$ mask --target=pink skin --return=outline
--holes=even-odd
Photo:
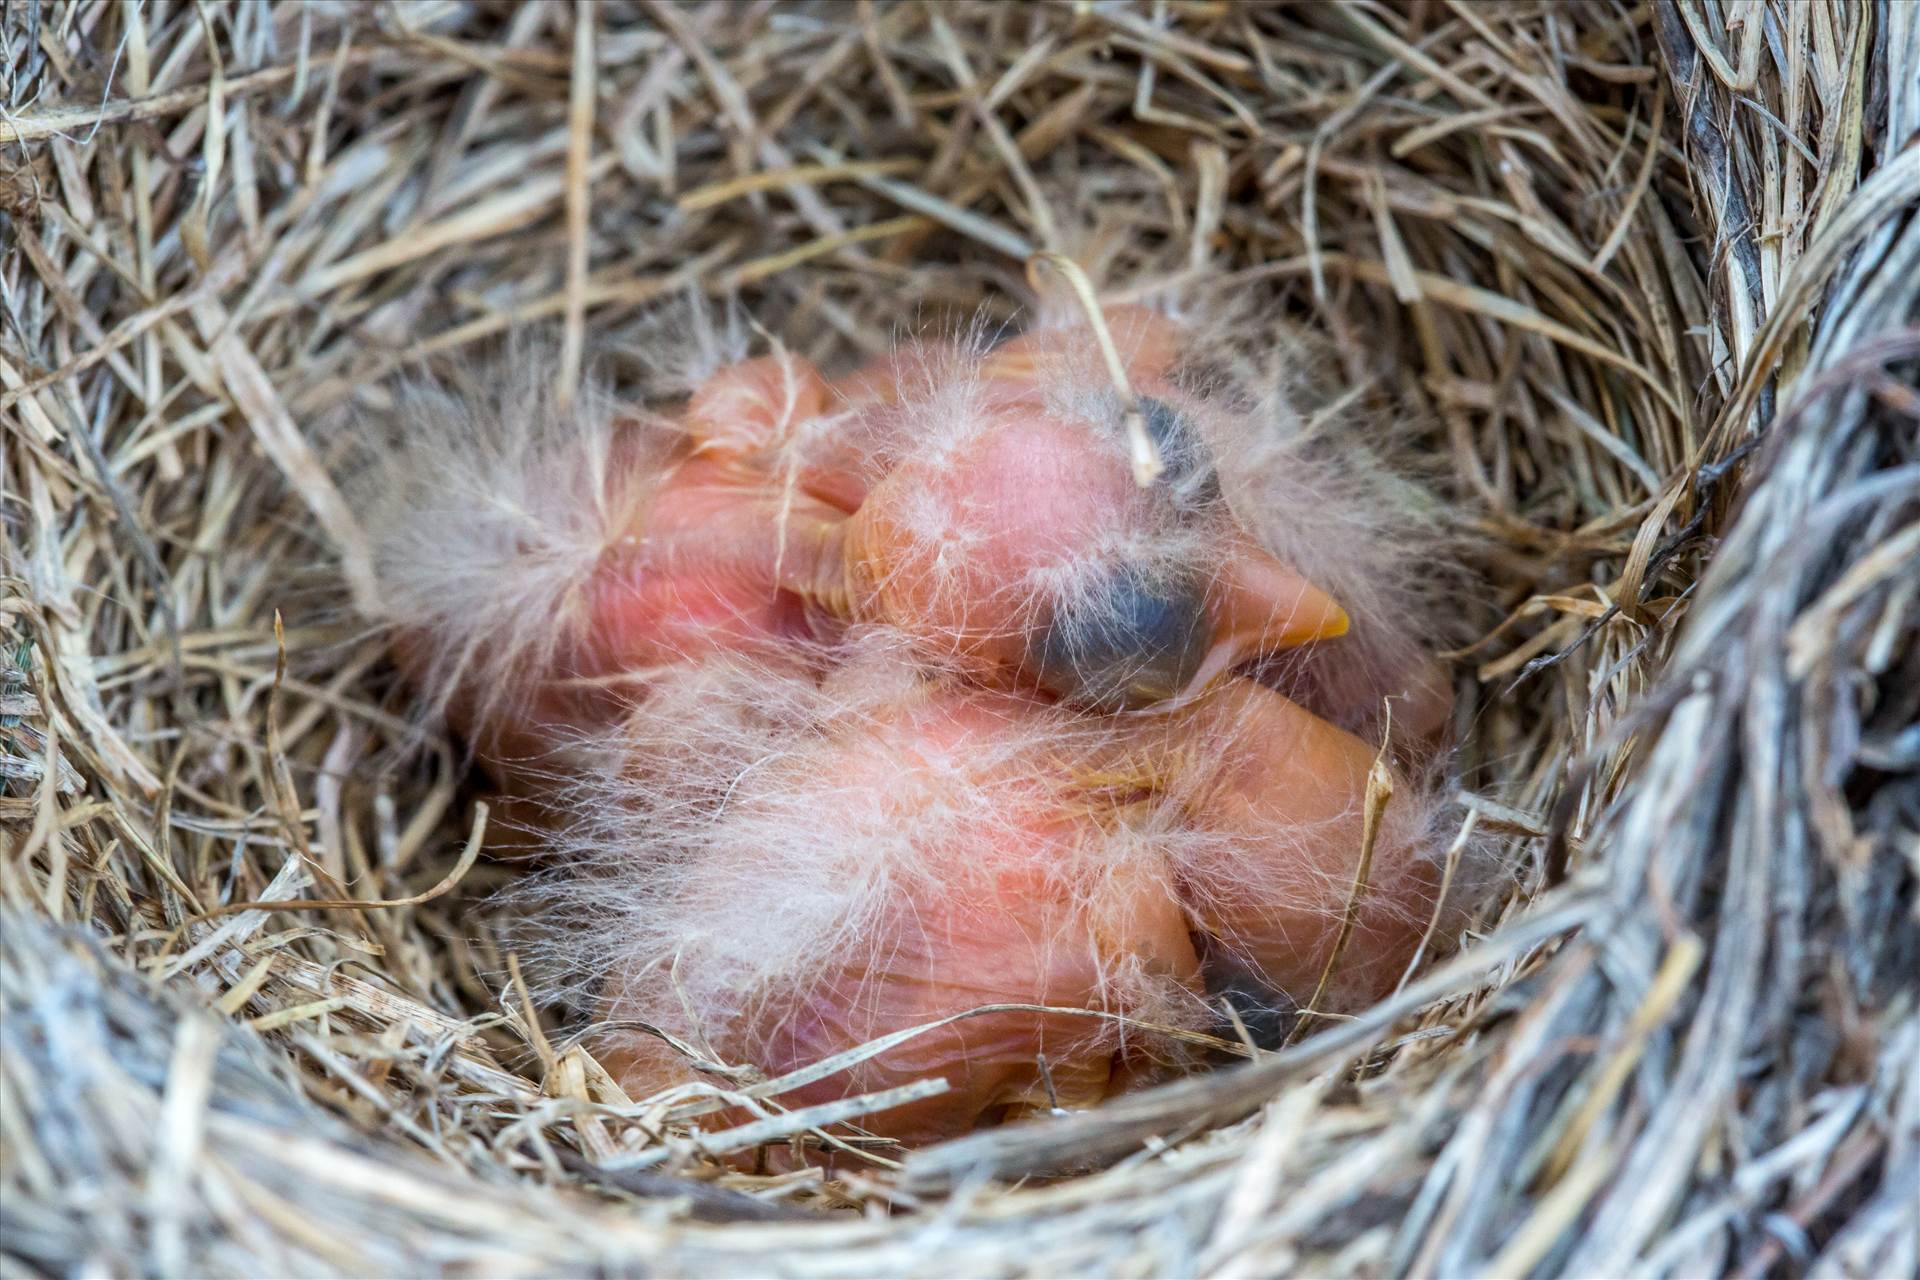
[[[831,506],[803,493],[785,501],[763,475],[732,459],[694,455],[680,457],[635,504],[626,528],[607,545],[596,568],[566,605],[569,641],[556,650],[545,672],[528,672],[531,695],[495,713],[478,691],[457,693],[449,709],[450,721],[498,776],[545,757],[581,730],[609,724],[623,712],[648,670],[718,652],[751,652],[768,661],[799,661],[798,648],[819,634],[802,597],[781,584],[789,577],[809,577],[823,552],[823,532],[845,518]],[[409,633],[394,645],[402,667],[425,675],[427,637]]]
[[[1135,486],[1122,469],[1086,465],[1085,427],[1016,408],[997,413],[998,422],[957,456],[906,462],[881,481],[849,525],[847,555],[856,614],[893,623],[931,647],[975,660],[983,674],[1017,671],[1030,630],[1045,623],[1031,616],[1019,585],[1038,571],[1072,557],[1133,499]],[[939,528],[931,537],[920,530],[929,520]]]
[[[846,527],[850,606],[854,616],[897,626],[943,657],[960,657],[978,679],[1020,685],[1035,630],[1049,623],[1032,612],[1030,583],[1083,557],[1104,536],[1162,518],[1159,493],[1139,487],[1124,460],[1098,448],[1086,425],[1053,416],[1034,403],[1030,387],[990,385],[985,397],[991,421],[956,452],[934,460],[908,459],[875,485]],[[1222,528],[1205,590],[1205,607],[1217,650],[1205,668],[1216,675],[1246,657],[1343,634],[1348,623],[1344,612],[1318,588],[1267,554],[1236,530]]]
[[[1018,1004],[1127,1013],[1139,973],[1159,993],[1198,992],[1199,967],[1168,868],[1137,867],[1091,902],[1077,898],[1064,871],[1085,841],[1100,839],[1101,812],[1078,800],[1072,780],[1006,744],[1022,742],[1039,707],[1016,696],[929,685],[880,718],[832,736],[772,781],[776,787],[819,785],[824,805],[873,811],[887,822],[915,821],[927,809],[955,808],[939,825],[937,857],[920,877],[902,885],[844,959],[798,979],[798,989],[771,993],[754,1004],[744,1024],[708,1031],[716,1053],[777,1075],[898,1031],[991,1005]],[[778,1099],[786,1107],[804,1106],[942,1076],[950,1091],[865,1117],[860,1127],[909,1144],[938,1140],[1035,1108],[1091,1105],[1151,1071],[1151,1065],[1101,1018],[1010,1009],[963,1018]],[[607,1063],[636,1097],[688,1078],[686,1067],[649,1037],[619,1047]],[[969,789],[985,785],[1005,802],[992,814],[964,813]],[[751,808],[765,780],[748,777],[729,802]],[[609,1015],[617,1018],[638,993],[608,992]]]
[[[850,726],[771,780],[779,789],[818,784],[824,814],[871,808],[886,822],[953,804],[932,877],[905,884],[844,957],[753,1003],[745,1021],[706,1031],[713,1052],[777,1076],[893,1033],[992,1005],[1021,1004],[1133,1014],[1152,1020],[1171,995],[1200,993],[1200,937],[1214,978],[1254,975],[1277,996],[1305,1005],[1332,958],[1359,863],[1370,747],[1251,681],[1234,680],[1168,715],[1131,717],[1079,764],[1004,751],[1005,735],[1022,733],[1039,708],[1015,696],[930,685],[878,720]],[[1050,1104],[1036,1058],[1045,1055],[1055,1102],[1072,1108],[1091,1105],[1156,1077],[1154,1063],[1091,1017],[1004,1009],[952,1022],[779,1099],[794,1108],[944,1076],[950,1091],[862,1118],[862,1130],[909,1144],[937,1141]],[[1417,857],[1403,789],[1376,839],[1367,892],[1319,1007],[1348,1009],[1390,991],[1421,939],[1438,888],[1432,866]],[[1074,897],[1069,872],[1079,845],[1156,795],[1210,839],[1180,841],[1181,866],[1144,863],[1092,903]],[[684,1061],[652,1037],[633,1036],[603,1058],[630,1093],[640,1097],[694,1077]],[[971,820],[962,796],[944,791],[957,765],[968,787],[997,778],[998,809]],[[609,1018],[641,1016],[664,992],[608,991]],[[747,777],[729,803],[751,808],[765,779]],[[707,1123],[722,1128],[751,1118],[730,1110]],[[1113,981],[1118,973],[1148,974],[1150,986]]]
[[[1391,738],[1395,754],[1419,762],[1446,748],[1450,737],[1454,698],[1449,670],[1436,659],[1421,655],[1409,661],[1370,664],[1309,652],[1303,655],[1281,655],[1254,668],[1251,673],[1262,683],[1339,726],[1377,736],[1385,729],[1384,708],[1391,707]]]
[[[871,477],[864,474],[859,459],[841,445],[843,432],[823,432],[811,439],[800,439],[806,426],[846,407],[843,390],[826,382],[811,363],[787,352],[745,360],[720,370],[693,393],[682,423],[700,455],[728,459],[759,476],[762,484],[780,488],[788,486],[843,513],[855,510],[864,499]]]
[[[984,356],[974,397],[986,421],[958,456],[908,460],[874,481],[846,531],[846,598],[829,603],[862,620],[886,622],[914,635],[942,658],[961,658],[975,677],[1004,685],[1023,686],[1034,631],[1048,622],[1025,609],[1020,584],[1085,554],[1100,536],[1153,521],[1163,496],[1140,488],[1127,465],[1099,446],[1088,425],[1055,417],[1045,408],[1043,387],[1106,382],[1106,359],[1091,328],[1079,326],[1038,330],[1006,341]],[[1219,520],[1218,553],[1209,564],[1205,606],[1216,645],[1202,671],[1212,679],[1244,659],[1340,635],[1348,624],[1343,610],[1313,584],[1265,552],[1228,520]],[[1182,330],[1166,317],[1141,306],[1107,307],[1103,318],[1122,366],[1136,391],[1179,406],[1185,398],[1165,380],[1180,352]],[[946,351],[916,363],[897,354],[874,363],[835,386],[849,405],[886,412],[955,355]]]
[[[762,476],[722,458],[695,455],[678,464],[631,523],[630,531],[608,548],[587,589],[585,606],[592,620],[575,666],[584,673],[629,671],[717,651],[779,650],[810,636],[802,600],[781,585],[787,564],[808,565],[821,554],[821,530],[839,522],[838,511],[805,493],[784,503]]]
[[[1234,678],[1169,716],[1161,729],[1141,747],[1160,775],[1156,785],[1180,804],[1194,828],[1215,837],[1181,870],[1182,898],[1224,967],[1251,971],[1297,1005],[1311,1000],[1335,950],[1361,863],[1368,778],[1377,750],[1253,680]],[[1406,778],[1389,771],[1392,795],[1382,810],[1365,891],[1321,1004],[1337,1010],[1361,1006],[1388,994],[1414,955],[1439,899],[1438,868],[1419,854],[1421,794]]]
[[[722,652],[748,652],[770,662],[805,661],[796,650],[837,630],[808,608],[806,593],[821,576],[829,535],[865,490],[831,466],[799,468],[797,484],[783,484],[777,473],[779,448],[799,424],[825,413],[830,391],[806,360],[765,356],[729,367],[703,385],[685,410],[687,444],[663,461],[620,448],[610,461],[619,479],[612,492],[628,494],[629,514],[557,621],[569,637],[543,670],[523,672],[532,694],[510,706],[491,705],[480,690],[455,692],[448,718],[494,774],[507,782],[516,769],[545,758],[584,729],[606,727],[622,714],[650,669]],[[403,633],[395,642],[396,658],[416,678],[427,675],[429,636]]]
[[[1454,698],[1446,667],[1430,657],[1412,656],[1381,665],[1357,661],[1338,646],[1300,662],[1286,661],[1284,652],[1302,644],[1333,639],[1346,630],[1345,616],[1293,570],[1270,556],[1236,527],[1221,529],[1222,548],[1207,606],[1221,646],[1205,669],[1210,677],[1248,658],[1282,655],[1280,661],[1262,665],[1261,679],[1319,714],[1345,725],[1377,723],[1383,699],[1391,700],[1394,743],[1424,756],[1445,747]],[[1165,317],[1142,306],[1105,307],[1103,316],[1134,391],[1189,411],[1196,408],[1169,379],[1187,340],[1181,327]],[[1032,386],[1105,378],[1105,361],[1089,328],[1044,329],[1007,341],[987,355],[985,373]]]
[[[1005,686],[1023,687],[1035,632],[1049,623],[1025,605],[1033,593],[1021,585],[1086,555],[1103,538],[1166,518],[1164,493],[1140,488],[1127,464],[1099,444],[1090,425],[1058,418],[1046,408],[1046,387],[1109,384],[1106,357],[1090,327],[1041,329],[1006,341],[982,358],[972,400],[985,418],[959,453],[935,459],[911,458],[875,480],[845,531],[845,598],[829,604],[862,620],[886,622],[913,635],[942,659],[960,658],[974,677]],[[1324,592],[1259,547],[1227,518],[1214,518],[1217,554],[1208,558],[1205,607],[1214,647],[1200,671],[1204,683],[1246,659],[1343,634],[1348,618]],[[1114,351],[1136,392],[1180,407],[1186,398],[1167,381],[1184,339],[1178,325],[1145,307],[1107,307],[1103,316]],[[836,386],[851,404],[886,413],[954,355],[949,352],[917,364],[895,354]],[[895,432],[912,430],[903,413]]]

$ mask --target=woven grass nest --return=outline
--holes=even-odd
[[[1920,1254],[1920,240],[1920,9],[1882,0],[1268,4],[1219,0],[565,5],[10,0],[0,154],[5,662],[0,662],[0,1271],[16,1274],[1915,1274]],[[1443,960],[1378,1007],[1239,1066],[827,1176],[741,1173],[668,1107],[623,1095],[560,1021],[529,1001],[490,904],[519,868],[479,855],[477,790],[445,742],[420,745],[384,646],[345,611],[354,529],[320,423],[531,331],[554,333],[562,376],[690,293],[737,307],[826,368],[859,360],[917,316],[1014,318],[1031,303],[1025,260],[1048,249],[1079,257],[1117,297],[1176,280],[1318,335],[1354,397],[1410,422],[1484,538],[1475,573],[1499,611],[1451,661],[1469,726],[1456,763],[1464,825],[1502,842],[1512,874]]]

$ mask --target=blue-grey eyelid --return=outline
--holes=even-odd
[[[1202,592],[1193,581],[1153,582],[1137,568],[1122,567],[1111,571],[1104,588],[1088,601],[1052,618],[1036,637],[1028,659],[1036,681],[1067,702],[1109,709],[1143,706],[1176,694],[1199,669],[1212,643]]]
[[[1160,456],[1162,467],[1161,482],[1173,489],[1178,497],[1194,504],[1210,502],[1220,496],[1218,477],[1208,447],[1191,419],[1174,406],[1154,397],[1141,397],[1139,402],[1148,434]]]

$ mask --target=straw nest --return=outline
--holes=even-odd
[[[407,1274],[427,1272],[1913,1274],[1920,1175],[1920,642],[1920,146],[1920,31],[1913,5],[1815,0],[1303,5],[1235,3],[398,4],[8,3],[0,168],[6,652],[1,687],[0,1256],[8,1273]],[[476,855],[483,816],[445,743],[413,750],[404,691],[347,612],[359,534],[333,483],[325,419],[380,411],[398,373],[466,358],[525,328],[558,331],[557,378],[644,332],[649,310],[690,292],[729,301],[824,365],[843,366],[922,316],[1009,316],[1030,303],[1022,260],[1046,248],[1075,254],[1118,294],[1172,280],[1321,333],[1355,402],[1414,420],[1486,537],[1482,574],[1503,611],[1454,661],[1473,727],[1458,764],[1468,827],[1506,843],[1514,873],[1450,958],[1373,1011],[1244,1066],[836,1175],[729,1173],[715,1156],[805,1125],[776,1118],[753,1133],[699,1134],[669,1107],[624,1096],[561,1023],[531,1006],[487,904],[515,868]]]

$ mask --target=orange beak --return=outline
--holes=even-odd
[[[1236,535],[1230,552],[1207,593],[1207,607],[1217,643],[1233,644],[1239,660],[1342,636],[1349,630],[1350,620],[1344,609],[1328,594],[1242,535]]]

